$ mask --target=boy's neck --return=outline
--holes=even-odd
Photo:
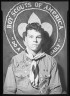
[[[36,51],[36,52],[31,50],[27,47],[26,49],[28,53],[33,55],[34,56],[38,53],[42,51],[43,50]]]

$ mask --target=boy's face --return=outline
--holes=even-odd
[[[27,30],[27,36],[25,38],[27,45],[30,50],[35,51],[39,50],[41,47],[42,41],[42,37],[41,33],[33,29],[31,30]]]

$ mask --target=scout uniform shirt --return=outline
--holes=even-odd
[[[12,58],[11,63],[8,68],[4,84],[4,92],[2,93],[7,94],[60,94],[62,93],[62,89],[60,80],[57,67],[57,63],[55,59],[51,56],[50,56],[45,53],[44,53],[40,56],[41,55],[36,56],[38,57],[35,61],[37,64],[39,68],[39,74],[37,74],[36,82],[39,81],[38,83],[38,87],[31,84],[31,82],[34,82],[34,78],[32,77],[34,77],[33,73],[31,74],[32,71],[31,68],[33,60],[30,59],[27,55],[25,51],[22,51],[22,52]]]

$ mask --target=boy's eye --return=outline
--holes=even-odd
[[[34,36],[32,35],[28,35],[29,38],[34,38]],[[43,37],[39,36],[35,37],[38,38],[39,38],[39,39]]]
[[[39,38],[43,38],[40,36],[36,37]]]

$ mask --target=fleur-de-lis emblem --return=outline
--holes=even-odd
[[[21,37],[23,37],[23,32],[27,31],[26,30],[26,26],[29,24],[34,23],[39,23],[41,26],[42,29],[43,27],[44,31],[48,32],[50,38],[51,34],[52,36],[53,29],[52,25],[50,23],[46,22],[41,23],[41,21],[37,15],[33,12],[28,20],[28,24],[26,23],[20,23],[18,26],[18,32]]]

